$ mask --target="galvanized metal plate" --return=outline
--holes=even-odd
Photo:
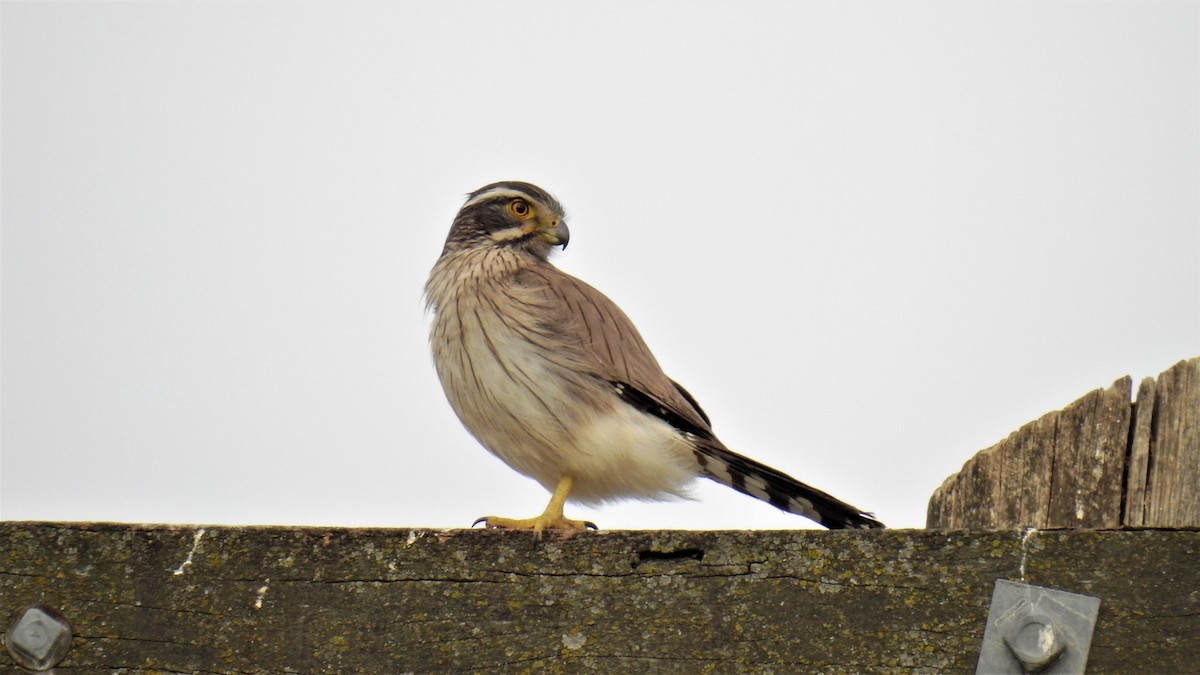
[[[1042,673],[1046,675],[1084,675],[1100,599],[1093,597],[1005,580],[996,580],[976,673],[978,675],[1022,675],[1026,673]]]

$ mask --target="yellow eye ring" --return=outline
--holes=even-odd
[[[515,199],[509,202],[508,207],[509,211],[515,216],[520,219],[526,219],[532,216],[533,212],[532,206],[524,200],[520,199]]]

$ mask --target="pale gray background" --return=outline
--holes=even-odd
[[[612,296],[633,318],[669,373],[699,397],[727,445],[877,513],[892,526],[922,526],[929,493],[969,457],[1023,424],[1127,373],[1142,378],[1200,352],[1198,11],[1196,2],[951,2],[227,3],[2,3],[3,413],[0,518],[382,526],[464,526],[480,515],[532,516],[548,495],[489,456],[462,430],[443,398],[428,356],[421,288],[464,193],[497,179],[528,179],[559,195],[571,213],[572,245],[557,262]],[[705,481],[694,492],[699,501],[568,510],[608,528],[792,528],[808,522]]]

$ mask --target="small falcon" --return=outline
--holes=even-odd
[[[700,475],[833,529],[885,527],[870,514],[765,465],[729,450],[713,433],[708,416],[685,389],[666,376],[630,320],[609,298],[585,283],[557,269],[547,259],[554,246],[567,246],[569,235],[561,203],[539,187],[523,182],[497,182],[471,192],[453,221],[443,250],[424,289],[432,312],[431,344],[436,371],[453,410],[476,439],[513,469],[533,479],[553,493],[543,514],[526,520],[484,516],[487,528],[579,531],[592,524],[563,517],[566,499],[590,505],[622,498],[658,499],[685,495],[687,484]]]

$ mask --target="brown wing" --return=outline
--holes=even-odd
[[[708,420],[692,397],[665,375],[634,325],[619,307],[603,294],[585,283],[549,265],[523,269],[518,275],[518,283],[539,290],[547,295],[547,310],[553,313],[553,326],[563,339],[564,344],[577,346],[579,352],[574,355],[579,367],[615,386],[622,384],[630,388],[631,404],[638,405],[653,403],[666,409],[659,416],[681,429],[696,432],[703,436],[712,436]]]
[[[518,282],[539,294],[544,303],[540,309],[553,315],[547,328],[558,338],[555,342],[575,351],[570,357],[574,365],[607,382],[626,403],[662,419],[678,429],[695,435],[694,447],[702,475],[787,511],[807,517],[829,528],[883,528],[882,524],[871,515],[779,471],[729,450],[713,435],[706,416],[689,393],[666,376],[628,317],[607,297],[585,283],[546,265],[524,270],[518,274]]]

